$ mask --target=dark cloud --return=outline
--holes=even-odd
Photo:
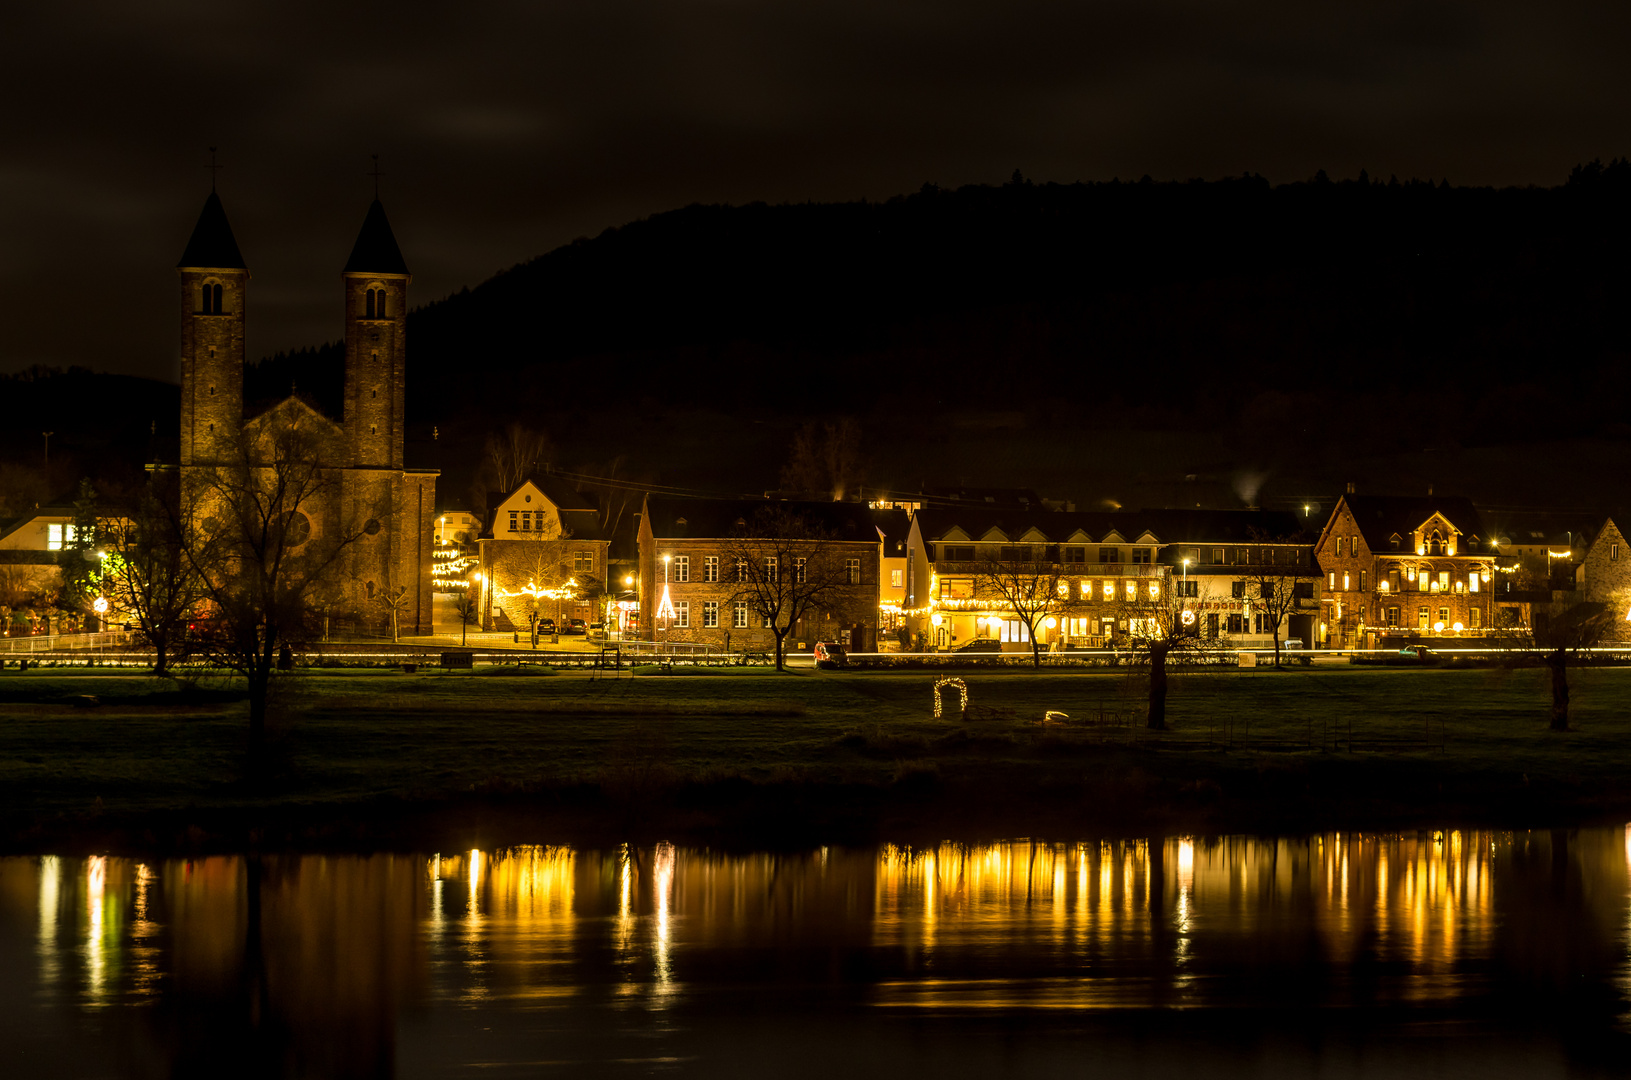
[[[1252,170],[1282,181],[1314,173],[1447,176],[1457,183],[1556,184],[1575,161],[1624,153],[1631,110],[1631,6],[1622,3],[1406,2],[1345,3],[1105,0],[911,3],[714,0],[445,4],[175,3],[6,6],[0,20],[0,369],[47,362],[167,375],[174,374],[173,264],[208,186],[203,147],[222,147],[221,190],[254,276],[251,351],[259,354],[335,336],[337,275],[369,199],[368,153],[382,153],[386,202],[415,275],[415,298],[429,300],[580,235],[688,202],[882,197],[921,185],[1003,180],[1015,166],[1040,179],[1215,176]]]

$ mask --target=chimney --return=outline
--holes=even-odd
[[[1346,486],[1346,493],[1351,495],[1355,493],[1355,486],[1353,482],[1348,482]]]

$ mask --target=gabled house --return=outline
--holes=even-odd
[[[546,475],[526,479],[511,492],[490,495],[486,526],[477,541],[481,577],[481,625],[484,630],[530,630],[537,619],[549,618],[560,628],[573,618],[592,624],[601,620],[607,591],[608,543],[601,527],[599,510],[593,500],[553,477]]]
[[[1480,637],[1503,621],[1515,624],[1521,619],[1517,601],[1500,601],[1499,581],[1504,563],[1472,501],[1462,497],[1360,496],[1350,491],[1339,500],[1316,543],[1315,555],[1326,576],[1321,636],[1334,648],[1378,647],[1384,639],[1407,637],[1442,641]]]

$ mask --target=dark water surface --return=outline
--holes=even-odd
[[[602,851],[533,847],[427,855],[227,857],[149,862],[120,858],[0,858],[0,1059],[6,1076],[600,1076],[671,1072],[703,1076],[1620,1076],[1631,1070],[1628,1009],[1631,834],[1618,828],[1561,832],[1465,832],[1073,843],[1029,842],[739,855],[664,847]]]

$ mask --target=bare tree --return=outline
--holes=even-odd
[[[1166,728],[1166,704],[1168,689],[1168,663],[1187,657],[1198,658],[1221,648],[1221,640],[1207,637],[1202,630],[1202,614],[1211,601],[1202,588],[1193,596],[1180,596],[1174,582],[1151,578],[1140,582],[1141,593],[1129,610],[1130,637],[1138,662],[1149,665],[1147,728],[1162,731]],[[1149,587],[1153,582],[1154,596]]]
[[[407,585],[380,588],[375,594],[374,601],[387,611],[393,644],[400,642],[399,630],[400,614],[411,598]]]
[[[478,601],[468,588],[456,594],[452,607],[460,622],[461,630],[461,648],[467,644],[467,630],[469,626],[479,621],[480,611]]]
[[[801,620],[825,612],[851,622],[864,607],[868,573],[875,573],[876,560],[860,557],[841,545],[830,532],[798,512],[776,504],[766,504],[726,543],[725,565],[735,587],[731,602],[746,602],[749,611],[757,614],[774,636],[776,670],[785,670],[785,640]]]
[[[316,439],[294,424],[256,438],[245,435],[232,462],[183,475],[187,557],[198,576],[210,611],[201,642],[213,660],[244,675],[249,691],[251,763],[257,763],[264,745],[268,696],[280,650],[306,639],[316,630],[316,608],[340,577],[342,555],[365,534],[354,522],[339,520],[337,482],[325,466]]]
[[[539,643],[539,625],[546,612],[553,610],[558,632],[561,602],[579,599],[580,583],[574,573],[573,547],[569,531],[563,530],[559,536],[547,538],[538,536],[508,543],[503,554],[492,568],[494,596],[501,600],[512,600],[519,604],[527,617],[531,646],[536,649]],[[513,588],[502,585],[500,575],[512,582]]]
[[[1038,630],[1049,615],[1064,609],[1069,599],[1069,582],[1062,579],[1057,546],[1014,544],[1015,545],[983,546],[974,583],[975,597],[1007,606],[1027,627],[1034,666],[1040,667],[1040,648]]]
[[[1315,571],[1310,563],[1298,561],[1298,551],[1279,546],[1302,543],[1302,536],[1276,537],[1254,528],[1249,531],[1250,542],[1258,548],[1257,559],[1241,577],[1253,612],[1271,630],[1274,646],[1274,667],[1280,668],[1282,630],[1291,616],[1313,607],[1313,582]]]
[[[485,506],[488,493],[494,491],[511,492],[542,466],[548,463],[554,454],[554,445],[546,433],[513,421],[500,432],[491,433],[487,436],[481,460],[475,475],[475,506]]]
[[[188,623],[207,590],[185,548],[178,489],[171,481],[173,476],[155,474],[141,495],[132,517],[104,519],[99,526],[108,555],[103,561],[105,586],[112,590],[114,606],[130,613],[155,652],[154,674],[165,675],[172,660],[184,655]]]
[[[860,423],[853,418],[845,417],[825,422],[808,421],[796,431],[789,449],[789,457],[780,474],[780,486],[790,496],[841,501],[864,480]]]
[[[1568,668],[1581,652],[1597,645],[1610,635],[1615,616],[1606,604],[1598,602],[1555,601],[1532,604],[1530,628],[1512,627],[1498,629],[1489,636],[1507,649],[1507,664],[1517,667],[1539,664],[1550,670],[1550,730],[1562,732],[1570,729]]]

